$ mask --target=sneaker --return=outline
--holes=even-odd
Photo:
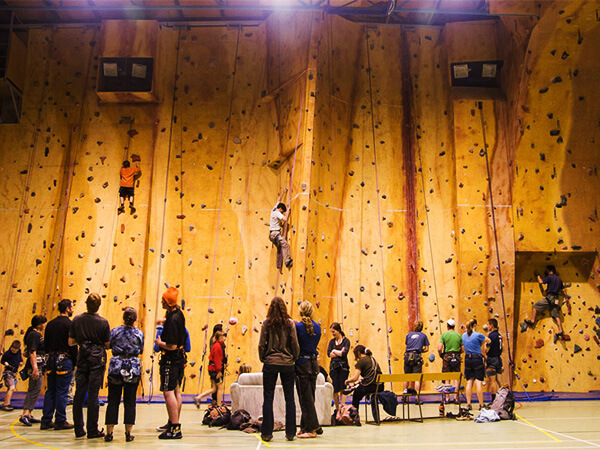
[[[45,430],[54,429],[55,425],[54,422],[42,422],[40,425],[40,430]]]
[[[35,419],[31,414],[30,416],[29,414],[28,419],[31,424],[34,424],[41,423],[41,420],[37,419]]]
[[[134,206],[130,205],[130,214],[134,214],[136,212],[136,208]]]
[[[13,411],[14,409],[15,408],[10,405],[2,405],[0,408],[0,410],[5,411]]]
[[[200,408],[201,400],[199,395],[197,396],[195,396],[193,400],[196,407],[198,409]]]
[[[118,214],[121,214],[125,212],[125,210],[124,206],[120,206],[118,209]]]
[[[156,431],[161,431],[161,432],[169,429],[171,425],[170,421],[169,420],[165,425],[157,427],[156,426]]]
[[[68,422],[69,421],[65,421],[63,422],[59,422],[54,424],[54,429],[57,430],[67,430],[75,428],[73,424]]]
[[[162,432],[158,437],[160,439],[181,439],[182,437],[181,427],[180,424],[174,424],[176,425],[171,425],[168,429]]]

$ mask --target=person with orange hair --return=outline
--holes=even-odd
[[[182,406],[181,387],[186,360],[185,347],[186,340],[185,319],[183,313],[177,303],[178,289],[172,286],[162,295],[162,306],[166,311],[166,316],[162,332],[156,339],[155,344],[161,349],[160,368],[160,389],[163,393],[168,414],[168,423],[158,429],[162,432],[158,439],[182,439],[181,425],[179,420]]]

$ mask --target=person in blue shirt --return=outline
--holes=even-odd
[[[318,353],[317,349],[321,336],[321,329],[318,323],[312,320],[313,311],[313,307],[311,303],[307,301],[303,301],[299,306],[299,310],[301,321],[295,324],[300,350],[299,356],[295,363],[296,384],[301,410],[300,431],[297,436],[299,438],[315,438],[317,435],[317,431],[321,431],[315,407],[315,402],[316,380],[319,373],[319,366],[317,360]]]
[[[118,410],[122,393],[125,413],[124,418],[126,442],[133,441],[134,437],[131,433],[136,418],[136,398],[137,390],[141,377],[141,362],[139,356],[143,351],[144,343],[144,333],[133,325],[137,320],[137,311],[133,308],[129,307],[124,310],[123,317],[123,325],[111,330],[110,335],[110,347],[113,355],[109,362],[108,375],[108,402],[105,421],[107,432],[103,439],[107,442],[113,441],[113,430],[118,421]]]
[[[480,410],[483,404],[483,396],[482,385],[485,375],[485,360],[482,349],[490,343],[490,339],[475,330],[477,323],[477,319],[473,318],[466,323],[467,330],[462,336],[463,345],[465,353],[465,377],[467,381],[466,389],[467,407],[471,411],[472,393],[473,383],[475,382],[477,397]]]
[[[422,353],[428,351],[430,344],[426,335],[422,332],[423,328],[423,321],[417,321],[414,326],[414,331],[408,333],[405,340],[406,348],[404,358],[404,371],[406,374],[413,373],[422,373],[423,362]],[[420,382],[412,382],[404,384],[405,393],[411,393],[416,394],[420,387]]]

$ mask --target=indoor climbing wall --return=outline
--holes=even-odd
[[[525,390],[587,391],[596,385],[600,319],[597,209],[598,173],[598,94],[594,84],[598,66],[593,48],[600,34],[593,6],[578,2],[542,8],[540,21],[529,18],[447,24],[443,27],[364,26],[333,15],[275,12],[258,26],[172,28],[145,21],[111,24],[126,30],[145,30],[115,44],[105,26],[31,30],[24,111],[19,125],[0,125],[5,150],[0,152],[2,209],[6,237],[0,245],[2,305],[0,320],[20,338],[33,313],[55,314],[60,298],[77,299],[76,313],[82,312],[88,292],[99,292],[104,300],[100,313],[117,327],[125,306],[137,307],[146,337],[144,393],[158,362],[150,358],[157,319],[163,317],[160,298],[167,286],[178,286],[192,341],[184,393],[194,394],[207,388],[208,341],[214,325],[221,322],[228,331],[229,383],[242,362],[261,370],[257,354],[258,334],[271,297],[281,294],[295,319],[299,300],[311,300],[325,332],[320,348],[324,354],[332,321],[341,322],[351,342],[370,346],[384,371],[401,372],[405,335],[416,320],[423,320],[434,353],[446,320],[456,318],[460,328],[473,316],[483,325],[491,316],[499,319],[501,331],[509,343]],[[155,86],[158,102],[147,104],[101,103],[95,91],[100,57],[109,49],[123,55],[146,47],[156,56]],[[544,318],[534,330],[519,334],[518,324],[541,294],[532,273],[550,263],[556,264],[572,298],[564,326],[571,340],[553,344],[553,323]],[[458,93],[450,87],[450,62],[505,59],[501,95]],[[279,272],[275,267],[276,251],[268,239],[270,213],[279,195],[291,209],[288,233],[294,265]],[[119,172],[123,159],[139,156],[142,173],[136,184],[136,212],[117,215]],[[426,362],[426,371],[441,371],[440,359]]]
[[[542,297],[533,271],[543,274],[546,264],[555,265],[571,297],[571,310],[563,305],[564,329],[570,340],[553,343],[556,326],[547,315],[539,321],[535,329],[522,333],[516,328],[516,368],[525,389],[536,391],[587,391],[597,386],[598,380],[600,296],[598,277],[598,187],[599,93],[595,87],[599,66],[595,53],[600,32],[595,5],[591,2],[562,2],[547,8],[532,34],[524,67],[523,91],[518,119],[521,135],[516,152],[514,194],[515,212],[515,243],[517,254],[516,291],[520,321],[531,316],[531,305]]]

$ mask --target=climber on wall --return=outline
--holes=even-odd
[[[521,327],[522,331],[526,331],[528,327],[532,329],[535,325],[538,314],[543,314],[545,310],[550,310],[550,314],[557,327],[557,331],[554,336],[555,343],[560,339],[565,339],[562,326],[561,307],[559,295],[562,290],[568,308],[570,309],[569,301],[570,297],[566,292],[562,281],[556,273],[556,267],[550,264],[546,268],[547,275],[543,280],[540,275],[536,273],[537,279],[540,285],[547,284],[546,294],[545,298],[535,303],[532,308],[532,319],[525,319]]]
[[[124,213],[125,209],[124,204],[125,198],[129,198],[130,213],[134,214],[136,210],[134,206],[134,182],[135,178],[139,177],[141,170],[140,172],[139,164],[136,164],[136,167],[131,167],[129,160],[125,160],[121,169],[120,170],[120,187],[119,191],[120,201],[120,206],[118,209],[118,214]]]
[[[289,245],[282,232],[282,226],[287,220],[289,213],[285,204],[280,202],[283,194],[278,197],[276,205],[271,212],[270,221],[270,230],[269,239],[277,248],[277,269],[281,271],[284,261],[288,269],[292,267],[293,261],[290,255]]]

